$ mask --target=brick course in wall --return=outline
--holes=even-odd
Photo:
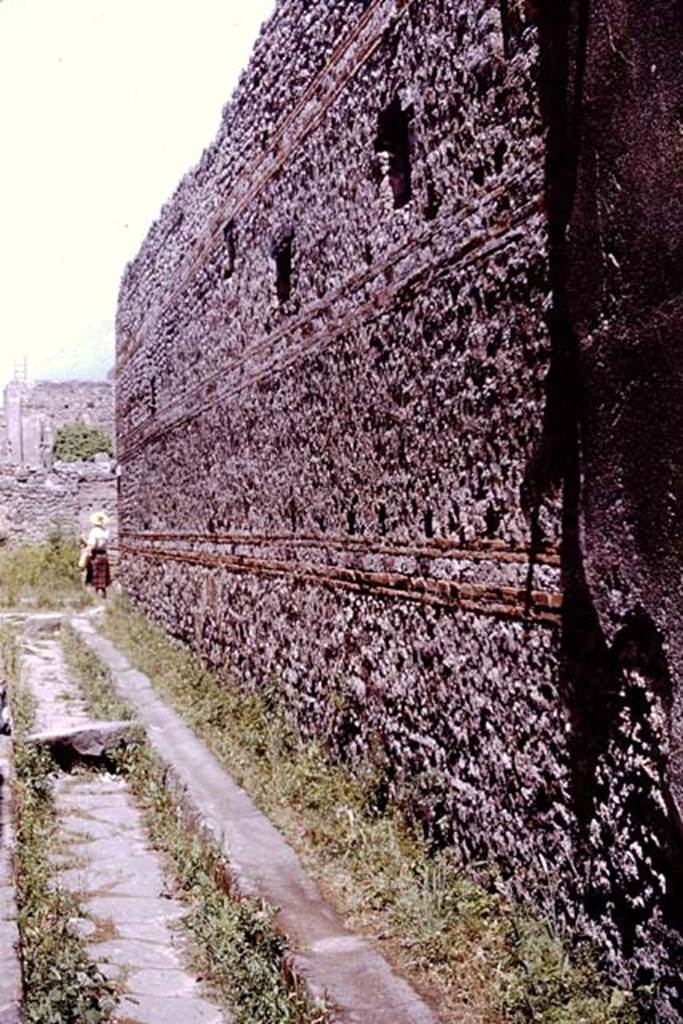
[[[627,967],[635,981],[654,983],[653,1013],[675,1020],[682,997],[675,962],[678,929],[667,906],[674,839],[662,705],[636,663],[595,662],[601,631],[578,608],[566,553],[578,533],[567,515],[575,434],[552,419],[564,393],[573,401],[574,377],[558,351],[552,276],[557,273],[552,167],[548,168],[549,90],[565,86],[549,72],[551,45],[530,4],[442,0],[280,1],[225,114],[219,136],[173,195],[123,279],[117,322],[117,404],[122,572],[126,587],[150,612],[221,671],[234,672],[245,688],[273,690],[303,734],[321,737],[340,757],[381,761],[393,793],[438,839],[455,843],[469,859],[495,861],[516,892],[598,941],[614,974]],[[610,737],[591,739],[590,686],[612,695]]]

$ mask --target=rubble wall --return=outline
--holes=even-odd
[[[0,461],[7,461],[9,457],[9,443],[7,429],[7,423],[4,409],[0,409]]]
[[[8,459],[18,464],[48,467],[51,461],[51,454],[57,429],[68,424],[79,422],[98,427],[113,438],[115,434],[113,385],[108,382],[78,381],[40,381],[13,381],[5,387],[4,398]]]
[[[471,859],[495,861],[518,893],[597,939],[616,974],[624,965],[675,1002],[668,951],[660,936],[668,864],[653,854],[669,837],[665,749],[646,694],[627,706],[647,727],[620,716],[610,759],[598,761],[608,785],[590,789],[585,751],[592,724],[576,707],[594,685],[617,695],[624,678],[606,656],[593,671],[600,636],[591,617],[575,610],[576,573],[564,554],[579,542],[573,502],[577,451],[575,366],[558,337],[556,229],[547,139],[553,116],[549,97],[565,88],[551,55],[561,47],[531,4],[442,0],[282,1],[259,41],[212,146],[181,184],[123,278],[117,322],[117,403],[122,571],[127,589],[149,612],[220,670],[275,696],[304,734],[320,736],[340,756],[381,762],[393,793],[439,840],[453,842]],[[623,921],[621,891],[627,883],[610,869],[615,838],[630,854],[631,885],[644,878],[645,921]],[[642,814],[629,814],[625,763],[641,764]]]
[[[41,543],[57,530],[72,537],[87,534],[91,512],[105,509],[111,518],[110,529],[112,546],[116,547],[117,524],[116,505],[117,490],[115,472],[112,464],[75,463],[59,464],[50,471],[37,468],[19,467],[9,464],[0,465],[0,544]]]
[[[588,879],[586,900],[599,931],[616,918],[620,921],[621,950],[635,960],[647,985],[653,962],[665,964],[644,1019],[679,1020],[682,1014],[683,912],[683,625],[679,596],[683,494],[681,339],[683,335],[683,193],[680,187],[683,22],[679,3],[662,3],[646,9],[635,0],[575,0],[561,12],[541,4],[542,97],[548,129],[547,188],[554,309],[552,376],[561,387],[550,388],[547,447],[565,450],[564,635],[574,731],[583,740],[573,763],[580,856],[599,866]]]
[[[99,456],[93,462],[63,463],[53,461],[52,451],[56,430],[69,423],[80,422],[99,427],[114,438],[114,398],[112,385],[106,382],[68,381],[61,382],[43,381],[29,382],[13,381],[4,390],[4,411],[0,416],[0,543],[41,542],[57,529],[71,535],[81,535],[88,530],[90,513],[104,508],[112,519],[112,533],[116,533],[117,486],[113,459]]]
[[[46,413],[50,418],[52,425],[55,430],[69,423],[80,422],[99,427],[110,435],[114,434],[114,414],[113,387],[111,383],[104,381],[46,381],[38,380],[29,385],[27,404],[33,411]]]

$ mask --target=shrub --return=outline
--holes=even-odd
[[[111,437],[99,427],[91,426],[82,422],[75,422],[65,425],[57,430],[53,447],[53,454],[55,459],[66,462],[72,462],[81,460],[88,461],[101,451],[113,456],[113,442]]]
[[[0,550],[0,608],[5,607],[25,606],[47,608],[59,608],[67,606],[81,607],[90,602],[90,596],[82,587],[78,568],[79,546],[75,538],[65,536],[58,530],[54,530],[43,544],[26,543]]]

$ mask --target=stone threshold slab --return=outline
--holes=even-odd
[[[110,670],[116,692],[136,709],[154,751],[169,770],[179,798],[202,832],[220,848],[229,866],[232,883],[240,894],[261,898],[278,909],[277,925],[293,944],[293,970],[305,981],[314,1000],[331,1002],[334,1019],[345,1024],[437,1024],[437,1017],[405,979],[397,975],[367,939],[348,931],[340,915],[322,897],[316,884],[306,873],[293,849],[179,716],[157,694],[148,676],[131,667],[126,657],[83,616],[71,618],[72,627]]]

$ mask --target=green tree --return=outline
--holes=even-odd
[[[104,452],[111,456],[113,452],[113,442],[111,437],[99,427],[91,426],[82,422],[73,422],[65,425],[57,430],[53,447],[54,459],[66,462],[72,462],[82,460],[91,460],[97,453]]]

